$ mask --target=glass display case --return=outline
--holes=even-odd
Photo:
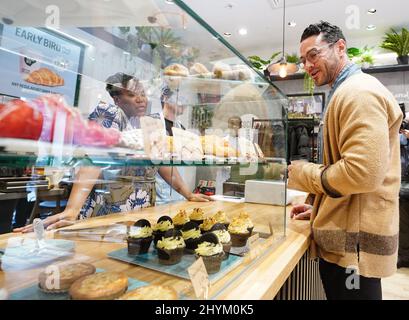
[[[104,273],[98,280],[107,283],[121,272],[128,278],[128,291],[142,286],[164,284],[180,299],[202,297],[217,299],[238,282],[243,273],[256,266],[285,234],[286,206],[286,158],[287,98],[224,39],[182,1],[153,0],[133,1],[120,0],[102,1],[41,1],[1,1],[0,7],[3,14],[0,30],[0,150],[1,184],[0,201],[9,205],[10,219],[14,211],[13,227],[17,226],[16,202],[24,201],[33,208],[25,218],[34,227],[35,233],[7,233],[0,236],[1,266],[0,285],[11,299],[54,299],[75,298],[79,290],[54,286],[47,280],[55,274],[48,268],[62,266],[59,270],[66,272],[68,263],[78,263],[71,274]],[[209,275],[210,287],[205,296],[196,295],[187,270],[201,256]],[[237,183],[242,185],[241,193],[223,193],[224,186]],[[206,202],[186,201],[204,199],[193,191],[213,196],[216,201]],[[186,247],[182,251],[165,247],[174,240],[179,241],[175,248]],[[175,218],[171,227],[161,228],[168,218]],[[142,229],[148,232],[146,236],[132,237]],[[155,241],[146,244],[150,236],[151,224]],[[43,233],[44,225],[58,229]],[[99,298],[80,294],[80,298]],[[181,228],[181,232],[171,231],[173,227]],[[120,297],[121,289],[111,297]],[[254,194],[262,195],[259,202]],[[198,224],[184,224],[189,220]]]

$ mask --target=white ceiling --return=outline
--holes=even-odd
[[[185,20],[187,29],[182,28],[180,12],[176,5],[169,5],[163,0],[28,0],[21,1],[13,0],[0,0],[0,19],[4,17],[11,18],[15,25],[43,26],[48,14],[43,10],[50,4],[57,5],[60,11],[61,25],[65,27],[72,26],[80,27],[153,25],[147,22],[147,16],[156,16],[160,25],[170,24],[177,27],[176,33],[181,34],[187,45],[200,48],[202,55],[212,60],[232,55],[189,17]],[[376,45],[380,43],[383,33],[391,27],[409,27],[409,0],[390,0],[386,1],[364,0],[355,1],[347,0],[286,0],[286,21],[296,21],[297,25],[294,29],[286,25],[286,53],[297,52],[300,35],[306,26],[322,19],[340,26],[343,30],[350,46]],[[272,52],[281,50],[282,36],[282,0],[184,0],[191,8],[219,33],[231,32],[232,36],[226,39],[244,55],[256,54],[266,57]],[[351,13],[345,12],[352,5],[352,10],[359,10],[359,14],[355,17],[355,22],[359,23],[359,29],[348,28],[347,23],[351,18]],[[247,36],[240,36],[237,31],[242,27],[248,28]],[[368,8],[376,8],[378,12],[374,15],[367,15]],[[377,29],[373,31],[366,31],[366,25],[375,24]]]
[[[289,27],[286,23],[286,52],[292,52],[297,50],[300,37],[305,27],[320,20],[326,20],[341,27],[348,41],[349,46],[378,45],[384,33],[391,27],[399,28],[404,26],[409,28],[409,0],[390,0],[386,1],[362,0],[357,1],[345,0],[286,0],[286,22],[293,21],[297,23],[295,28]],[[231,32],[232,36],[226,39],[241,52],[246,53],[271,52],[280,50],[282,46],[282,17],[283,13],[282,6],[283,0],[184,0],[187,4],[219,33]],[[238,29],[242,27],[248,28],[247,36],[239,36]],[[356,29],[347,28],[353,18],[360,28]],[[369,8],[376,8],[377,12],[373,15],[366,14]],[[366,27],[373,23],[377,28],[373,31],[367,31]],[[351,11],[346,10],[352,10],[360,14],[352,16]],[[274,7],[274,3],[279,3],[278,7]]]

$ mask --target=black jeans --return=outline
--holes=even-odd
[[[399,246],[398,257],[400,261],[409,264],[409,181],[402,181],[401,186],[399,197],[399,211],[400,215],[399,232]]]
[[[319,268],[321,278],[326,295],[328,300],[382,300],[382,296],[381,279],[377,278],[369,278],[355,275],[356,278],[350,278],[354,276],[352,272],[347,273],[348,270],[335,264],[329,263],[322,259],[320,259]],[[348,288],[352,282],[352,288]],[[358,276],[360,282],[356,281]]]

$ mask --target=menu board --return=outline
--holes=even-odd
[[[70,105],[74,105],[77,85],[77,79],[80,68],[83,45],[75,42],[56,33],[46,29],[5,25],[0,24],[0,68],[1,72],[0,83],[0,94],[4,94],[14,96],[30,99],[42,94],[53,93],[62,94]]]

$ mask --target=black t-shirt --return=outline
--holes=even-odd
[[[174,127],[174,122],[165,118],[165,123],[167,135],[172,136],[173,136],[172,129],[173,125]],[[185,127],[183,125],[179,124],[179,127],[184,130],[185,130]]]

